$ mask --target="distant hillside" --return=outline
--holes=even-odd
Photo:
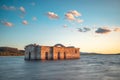
[[[80,52],[81,55],[120,55],[120,53],[111,54],[107,54],[95,53],[84,52]]]
[[[94,53],[84,52],[80,52],[81,55],[91,55],[100,54],[98,53]]]
[[[20,56],[24,55],[24,50],[18,50],[17,48],[7,47],[0,47],[0,56]]]

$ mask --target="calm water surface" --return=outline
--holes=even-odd
[[[23,56],[7,57],[3,57],[5,56],[0,57],[0,80],[120,80],[120,55],[81,55],[81,59],[73,60],[68,60],[50,61],[24,61],[24,57]]]

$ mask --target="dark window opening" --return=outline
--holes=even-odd
[[[75,53],[77,53],[77,50],[75,50]]]
[[[31,52],[29,52],[29,61],[31,58]]]
[[[48,60],[49,59],[48,55],[48,52],[46,52],[45,55],[45,59]]]
[[[64,51],[64,59],[66,59],[66,53]]]
[[[58,59],[60,59],[60,52],[58,52]]]

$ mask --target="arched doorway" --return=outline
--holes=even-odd
[[[45,59],[48,60],[49,60],[49,56],[47,51],[45,54]]]
[[[64,52],[64,59],[66,59],[66,52]]]
[[[29,61],[31,58],[31,52],[29,52],[28,57],[29,55]]]
[[[60,58],[60,52],[58,52],[58,61]]]

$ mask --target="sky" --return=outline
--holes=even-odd
[[[25,46],[29,44],[33,44],[35,43],[41,45],[53,46],[54,45],[59,43],[64,45],[67,46],[74,46],[80,48],[81,53],[82,52],[93,52],[105,54],[109,54],[120,53],[120,4],[120,0],[0,0],[0,46],[4,46],[15,47],[19,49],[24,49]]]

